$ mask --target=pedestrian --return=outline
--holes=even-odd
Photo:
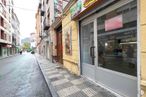
[[[20,54],[22,54],[22,50],[21,49]]]

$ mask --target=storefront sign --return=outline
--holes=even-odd
[[[7,48],[11,48],[12,46],[13,45],[5,44],[0,47]]]
[[[78,0],[70,9],[71,16],[72,18],[78,15],[85,10],[90,6],[92,6],[95,2],[99,2],[101,0]]]
[[[122,15],[121,15],[114,17],[105,21],[105,31],[108,31],[120,28],[124,27],[123,26],[123,22]]]
[[[77,15],[81,12],[82,8],[82,0],[78,0],[76,3],[76,4],[73,5],[70,9],[71,17],[73,17]]]
[[[8,45],[5,47],[11,48],[12,46],[13,45]]]
[[[83,4],[84,8],[87,8],[88,7],[97,1],[99,0],[83,0]]]

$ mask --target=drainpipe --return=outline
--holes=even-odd
[[[141,58],[141,54],[140,51],[141,53],[140,42],[140,34],[141,36],[140,31],[141,33],[140,28],[140,1],[142,0],[137,0],[137,88],[138,94],[137,92],[137,97],[141,97],[141,71],[140,73],[141,69],[140,71],[141,65],[140,67],[141,63],[141,59],[140,56]]]

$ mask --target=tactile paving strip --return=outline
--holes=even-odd
[[[62,97],[66,97],[79,91],[81,90],[79,89],[75,86],[71,86],[71,87],[66,88],[59,91],[58,92],[59,96]]]
[[[91,97],[97,94],[97,92],[93,90],[93,89],[88,87],[88,88],[83,89],[82,91],[89,97]]]

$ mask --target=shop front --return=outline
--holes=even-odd
[[[76,12],[72,15],[74,19],[79,18],[80,38],[80,53],[81,61],[80,59],[81,74],[86,77],[104,87],[116,93],[121,95],[123,97],[137,97],[137,0],[109,0],[111,1],[103,0],[99,0],[101,4],[98,4],[98,0],[91,0],[97,2],[93,2],[99,5],[95,5],[93,11],[91,9],[87,12],[85,12],[86,8],[83,9],[82,7],[89,4],[92,6],[92,3],[84,4],[85,2],[80,3],[83,6],[76,9],[80,9],[81,10]],[[75,7],[73,8],[72,6],[72,12]],[[96,10],[95,6],[98,8]],[[90,0],[85,0],[88,1],[92,1]],[[77,4],[79,7],[79,3]]]
[[[63,43],[62,41],[63,45],[63,63],[64,67],[68,69],[71,73],[78,75],[79,75],[80,70],[79,69],[79,53],[78,55],[79,51],[78,36],[78,22],[71,19],[70,7],[75,3],[75,0],[74,1],[66,5],[66,6],[63,11],[64,15],[62,21],[62,37],[63,41],[62,39]]]
[[[0,57],[3,57],[1,58],[6,57],[10,55],[10,50],[12,46],[9,44],[1,43],[0,46]]]

